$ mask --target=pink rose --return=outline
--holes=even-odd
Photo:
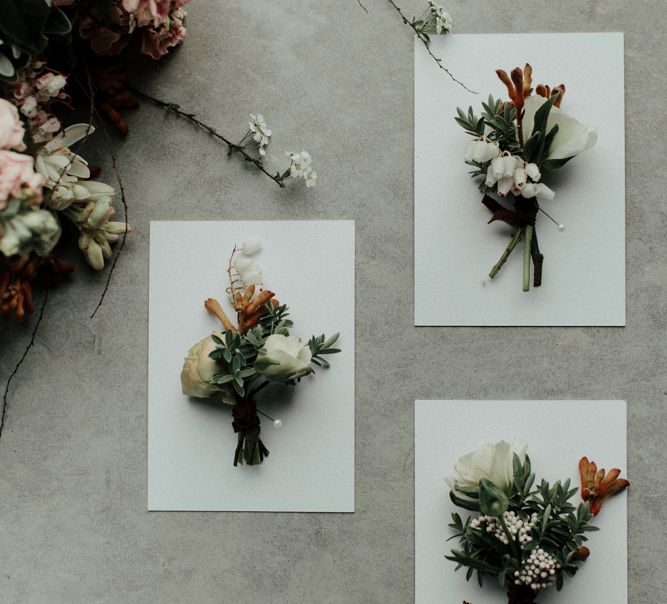
[[[172,12],[171,16],[162,26],[148,28],[142,32],[141,43],[141,52],[156,60],[168,53],[169,49],[181,43],[187,31],[183,25],[183,20],[185,16],[185,12],[181,9],[177,9]]]
[[[36,201],[41,202],[41,189],[43,185],[43,178],[38,174],[34,172],[32,156],[5,150],[0,150],[0,210],[5,207],[9,198],[26,196],[33,197]]]
[[[25,148],[23,140],[25,132],[16,107],[11,103],[4,99],[0,99],[0,149],[15,149],[22,152]]]

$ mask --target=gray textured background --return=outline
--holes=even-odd
[[[103,284],[104,274],[91,279],[81,270],[70,286],[53,291],[35,344],[11,389],[6,429],[0,444],[0,601],[12,603],[231,602],[410,602],[413,598],[413,399],[420,398],[625,398],[629,401],[630,550],[630,603],[661,604],[667,601],[664,484],[665,447],[665,285],[667,281],[664,190],[667,80],[662,66],[667,50],[665,0],[569,0],[539,4],[531,0],[450,0],[448,4],[460,32],[621,31],[626,32],[628,321],[625,329],[414,328],[412,292],[412,36],[385,0],[365,0],[369,15],[353,0],[247,0],[232,2],[197,0],[190,6],[187,44],[140,84],[147,90],[193,110],[231,135],[241,134],[248,111],[262,111],[275,132],[273,160],[282,164],[281,149],[308,149],[321,176],[315,191],[292,185],[287,192],[233,160],[203,134],[147,105],[130,117],[131,137],[118,147],[135,230],[121,259],[106,302],[94,320],[88,320]],[[203,219],[351,218],[357,221],[357,512],[353,515],[304,514],[146,513],[146,392],[148,229],[149,219]],[[0,378],[5,379],[28,341],[31,324],[1,327]],[[108,166],[102,145],[85,155]],[[422,2],[403,0],[408,14],[421,12]]]

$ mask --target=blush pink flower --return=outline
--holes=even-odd
[[[168,53],[169,49],[176,46],[181,43],[184,38],[186,33],[186,29],[183,25],[183,20],[185,16],[185,12],[180,9],[175,9],[170,16],[161,26],[148,28],[142,32],[141,45],[140,49],[143,54],[147,55],[156,60]]]
[[[0,99],[0,149],[15,149],[22,152],[25,148],[23,140],[25,132],[16,107],[11,103],[4,99]]]
[[[33,158],[31,156],[6,150],[0,150],[0,209],[4,208],[10,198],[31,197],[37,202],[41,202],[43,179],[39,174],[34,172]]]
[[[133,14],[136,18],[138,26],[143,27],[152,24],[157,27],[165,22],[172,6],[171,0],[122,0],[122,7],[129,13]]]

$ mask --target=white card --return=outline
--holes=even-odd
[[[508,599],[494,578],[487,578],[481,589],[475,576],[467,583],[464,570],[455,571],[456,564],[444,558],[457,544],[456,540],[447,541],[453,533],[448,526],[453,512],[459,512],[464,519],[468,513],[451,502],[445,477],[455,475],[453,466],[461,456],[489,442],[517,439],[528,443],[528,453],[538,482],[543,478],[551,483],[570,478],[574,487],[579,484],[578,461],[584,455],[606,469],[621,468],[623,477],[627,477],[626,442],[626,403],[622,401],[416,401],[415,408],[415,519],[416,604],[471,601],[475,604],[504,604]],[[539,604],[553,604],[573,602],[603,602],[607,604],[627,604],[627,495],[623,493],[606,501],[594,524],[601,530],[588,534],[591,554],[572,580],[567,579],[561,593],[553,587],[539,592]]]
[[[209,222],[151,222],[150,263],[148,467],[148,510],[354,512],[354,328],[354,221],[239,221]],[[220,327],[220,323],[206,312],[202,303],[209,297],[217,298],[234,319],[235,315],[226,296],[228,259],[235,244],[259,239],[263,247],[255,259],[263,271],[265,287],[274,291],[279,302],[287,304],[294,327],[290,332],[306,341],[312,335],[340,333],[341,353],[330,356],[331,368],[306,377],[295,387],[271,386],[257,395],[257,407],[270,416],[282,420],[282,428],[276,429],[269,420],[261,417],[261,437],[271,454],[258,466],[232,466],[238,436],[233,432],[230,408],[187,397],[181,393],[180,373],[188,348]]]
[[[621,326],[625,324],[624,70],[623,35],[618,33],[580,33],[576,34],[520,34],[432,36],[432,50],[456,76],[480,94],[472,95],[450,80],[429,57],[419,41],[415,41],[415,321],[417,325],[522,326]],[[533,68],[533,84],[545,83],[553,87],[563,82],[568,87],[561,108],[574,118],[597,129],[599,136],[596,146],[570,161],[550,182],[557,198],[541,202],[541,207],[566,227],[562,233],[540,212],[537,223],[540,247],[545,257],[542,286],[522,292],[522,242],[493,281],[487,276],[509,242],[512,227],[502,222],[487,224],[492,214],[482,204],[477,182],[470,178],[464,156],[471,137],[454,121],[457,107],[473,107],[478,116],[489,94],[506,100],[507,90],[494,73],[498,68],[508,71],[529,62]]]

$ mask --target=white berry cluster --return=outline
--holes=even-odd
[[[513,511],[506,511],[502,516],[508,531],[514,540],[522,544],[528,543],[532,537],[532,529],[537,525],[538,517],[534,512],[528,520],[523,519]],[[496,517],[490,516],[482,515],[470,521],[470,525],[472,529],[484,530],[488,533],[493,533],[496,538],[506,545],[509,545],[509,539],[503,528]]]
[[[534,591],[547,588],[554,584],[556,577],[556,571],[562,567],[554,557],[547,553],[543,549],[539,548],[532,551],[521,570],[514,573],[515,581],[515,585],[527,585]]]

